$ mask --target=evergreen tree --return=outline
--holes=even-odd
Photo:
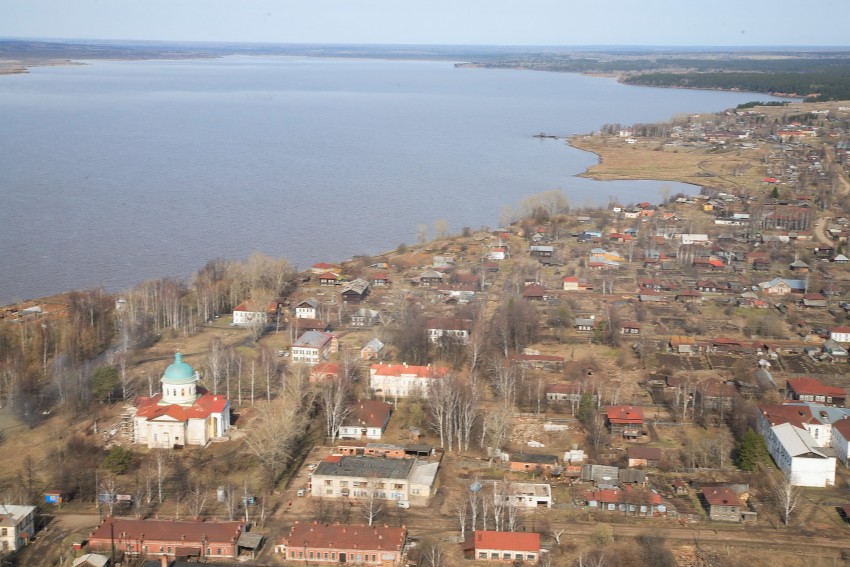
[[[92,393],[95,398],[103,402],[110,401],[112,395],[115,391],[119,383],[119,374],[118,369],[114,366],[107,365],[99,367],[94,373],[91,380]]]
[[[112,448],[104,461],[104,467],[108,470],[116,474],[122,474],[130,468],[133,462],[133,453],[129,450],[115,444]]]
[[[763,437],[750,428],[746,432],[741,440],[736,460],[738,465],[742,470],[749,471],[757,470],[759,463],[769,463],[769,454]]]
[[[592,392],[585,391],[580,398],[576,417],[583,422],[592,418],[594,411],[592,396]]]

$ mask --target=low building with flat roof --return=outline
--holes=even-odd
[[[348,455],[346,456],[332,456],[321,462],[313,473],[311,484],[311,495],[316,497],[361,499],[374,497],[383,500],[425,505],[431,495],[440,463],[408,458],[386,458],[375,456]]]

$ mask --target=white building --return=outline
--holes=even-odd
[[[835,341],[839,343],[850,343],[850,327],[844,326],[840,326],[830,329],[830,338]]]
[[[311,298],[302,301],[295,306],[294,312],[295,318],[318,319],[320,305],[317,299]]]
[[[764,433],[767,446],[772,457],[779,468],[791,481],[796,486],[826,487],[834,485],[836,460],[835,453],[832,449],[819,446],[806,430],[786,422],[769,428]]]
[[[302,334],[292,345],[292,362],[313,365],[328,359],[329,354],[336,352],[338,343],[335,334],[314,330],[310,330]]]
[[[175,362],[168,366],[161,379],[162,392],[149,398],[140,398],[134,420],[134,443],[145,444],[149,448],[170,448],[187,445],[205,445],[214,438],[222,438],[230,427],[230,404],[224,395],[213,395],[198,387],[199,376],[188,363],[182,362],[182,355],[178,351],[175,355]]]
[[[0,556],[18,550],[27,544],[34,534],[35,528],[34,518],[35,506],[0,505]]]
[[[704,244],[708,243],[708,234],[681,234],[677,236],[680,238],[683,245],[696,244]]]
[[[348,456],[336,457],[332,456],[319,464],[313,474],[311,482],[311,495],[315,497],[365,499],[372,498],[417,504],[425,504],[432,491],[439,463],[431,463],[414,459],[399,459],[364,456]]]
[[[364,439],[380,440],[389,422],[392,406],[388,403],[377,400],[357,400],[339,428],[337,436],[341,439]]]
[[[415,394],[427,399],[430,387],[432,383],[445,377],[447,373],[447,368],[432,366],[415,366],[404,364],[372,364],[370,368],[370,388],[378,395],[385,399],[409,397]]]
[[[274,313],[277,307],[276,303],[272,302],[264,306],[254,301],[250,300],[242,303],[233,309],[233,325],[237,326],[246,327],[250,325],[264,325],[268,324],[269,318],[269,313]]]
[[[445,337],[447,340],[464,345],[468,343],[470,332],[470,324],[467,320],[456,318],[451,318],[439,317],[430,319],[426,323],[426,332],[429,342],[433,344],[440,342]]]
[[[494,494],[502,497],[510,504],[527,508],[551,508],[553,502],[550,484],[542,483],[528,483],[514,482],[505,484],[498,481],[494,483]]]

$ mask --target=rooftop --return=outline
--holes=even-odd
[[[339,476],[354,477],[377,478],[406,479],[410,476],[410,472],[414,465],[415,461],[411,459],[386,459],[377,457],[359,456],[343,456],[338,461],[330,462],[326,460],[320,463],[314,473],[314,478],[320,476]]]
[[[539,553],[540,551],[540,534],[533,532],[516,532],[484,531],[476,530],[467,539],[464,545],[465,549],[487,549],[504,550]]]
[[[296,523],[291,529],[288,535],[283,537],[283,543],[290,546],[335,549],[387,550],[402,551],[407,534],[406,527],[397,527],[356,525],[322,524],[313,521],[312,523]]]

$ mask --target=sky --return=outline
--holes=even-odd
[[[846,24],[847,0],[822,0],[808,10],[800,0],[597,0],[0,0],[0,37],[227,42],[488,45],[567,45],[738,46],[848,46]]]

